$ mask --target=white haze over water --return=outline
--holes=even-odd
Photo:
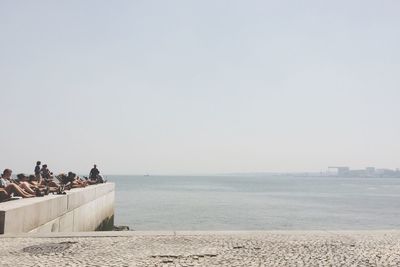
[[[400,167],[399,117],[400,77],[400,1],[394,1],[93,1],[22,1],[0,0],[0,168],[8,167],[20,172],[32,172],[36,159],[45,162],[56,172],[71,170],[85,174],[95,162],[104,173],[204,173],[286,171],[320,171],[331,165],[347,165],[357,168],[372,166],[393,168]]]

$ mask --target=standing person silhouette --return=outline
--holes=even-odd
[[[34,171],[35,176],[37,180],[38,184],[41,184],[41,162],[39,161],[37,161]]]

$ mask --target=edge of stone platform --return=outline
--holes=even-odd
[[[388,229],[386,230],[281,230],[259,231],[104,231],[82,232],[65,232],[43,233],[28,233],[8,234],[0,235],[0,239],[3,238],[65,238],[88,237],[109,237],[152,236],[219,236],[239,235],[248,236],[277,235],[325,235],[329,236],[340,235],[371,235],[394,234],[400,234],[400,229]]]

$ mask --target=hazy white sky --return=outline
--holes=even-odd
[[[10,167],[17,172],[32,172],[36,160],[41,160],[56,172],[72,170],[85,173],[96,162],[103,172],[132,174],[151,173],[164,174],[322,170],[331,165],[349,165],[356,168],[370,165],[391,168],[400,167],[400,1],[234,1],[230,0],[172,1],[28,1],[0,0],[0,168]]]

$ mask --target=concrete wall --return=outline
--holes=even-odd
[[[6,202],[0,203],[0,234],[36,232],[40,233],[51,232],[67,232],[90,231],[99,230],[107,225],[113,225],[114,207],[114,193],[115,187],[114,183],[105,183],[67,191],[66,195],[50,195],[42,197],[14,200]]]

